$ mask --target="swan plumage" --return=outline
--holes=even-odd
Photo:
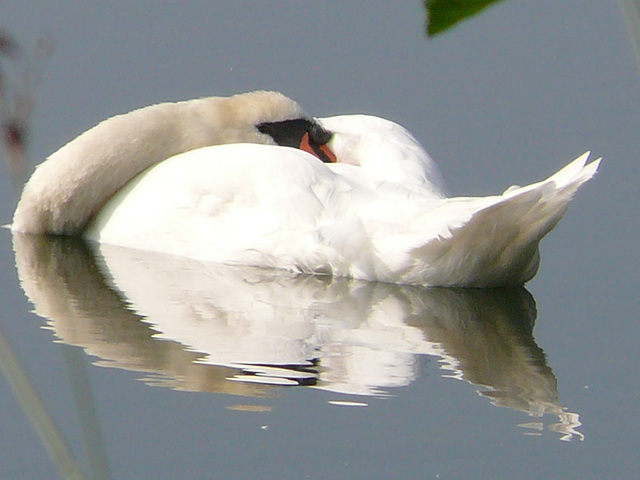
[[[301,107],[282,96],[262,91],[263,99],[252,97],[254,112],[245,116],[241,107],[223,120],[231,133],[175,146],[175,137],[159,138],[160,145],[153,144],[153,124],[144,124],[144,149],[132,141],[115,140],[103,123],[99,145],[92,145],[89,131],[62,149],[66,162],[57,152],[35,172],[34,177],[53,159],[56,166],[28,183],[14,218],[13,229],[38,233],[81,233],[90,240],[137,249],[151,250],[208,261],[285,269],[305,273],[326,274],[397,283],[443,286],[482,287],[523,284],[534,276],[539,265],[538,242],[555,226],[578,188],[595,174],[600,160],[587,164],[588,152],[545,181],[522,187],[512,187],[500,196],[449,198],[437,165],[407,130],[391,121],[364,115],[350,115],[313,120],[333,135],[327,144],[338,163],[324,163],[305,151],[280,145],[252,127],[262,122],[282,122],[304,116]],[[112,177],[108,170],[92,177],[74,170],[82,162],[74,157],[79,151],[90,152],[92,169],[114,161],[122,165],[118,180],[101,190],[104,176]],[[182,136],[189,136],[190,128],[202,133],[202,122],[181,105]],[[68,192],[56,190],[54,176],[71,177]],[[49,190],[62,197],[60,213],[53,211]],[[281,104],[265,114],[259,107],[263,100]],[[81,216],[66,207],[78,203]],[[92,147],[110,150],[109,154],[92,151]],[[85,197],[74,203],[79,191]]]

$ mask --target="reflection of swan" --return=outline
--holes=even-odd
[[[179,258],[103,245],[97,253],[98,268],[80,240],[14,234],[17,264],[24,291],[63,342],[84,347],[87,352],[100,358],[103,365],[142,371],[152,374],[151,383],[175,388],[246,395],[265,395],[281,385],[302,385],[349,394],[378,395],[393,387],[407,385],[417,378],[418,354],[439,357],[446,374],[483,386],[483,392],[494,404],[520,410],[534,416],[557,415],[561,422],[549,427],[562,432],[565,438],[580,437],[578,416],[568,412],[558,403],[556,381],[531,333],[536,314],[534,301],[525,289],[475,290],[430,289],[316,276],[297,275],[280,271],[206,264]]]
[[[105,243],[179,255],[201,260],[287,269],[296,272],[319,273],[395,283],[441,286],[485,286],[520,285],[532,278],[538,267],[538,242],[555,226],[576,190],[596,172],[598,161],[586,166],[587,154],[545,181],[524,188],[512,187],[504,195],[479,198],[446,198],[438,168],[415,139],[399,125],[374,117],[354,115],[315,120],[307,119],[298,104],[274,92],[256,92],[228,98],[213,98],[153,106],[107,120],[60,149],[38,168],[25,188],[14,217],[13,229],[20,232],[78,234]]]

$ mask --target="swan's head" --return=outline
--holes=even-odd
[[[250,137],[243,140],[258,143],[264,143],[301,149],[317,157],[326,163],[336,163],[336,157],[327,145],[334,135],[322,127],[318,121],[307,116],[298,103],[277,92],[267,91],[257,91],[229,97],[223,113],[227,124],[232,124],[240,132],[244,131]],[[232,140],[232,134],[227,133],[227,141]]]

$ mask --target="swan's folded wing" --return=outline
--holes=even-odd
[[[326,269],[328,253],[322,251],[315,234],[318,225],[333,220],[326,207],[343,182],[315,157],[296,149],[254,144],[232,144],[205,148],[185,153],[167,160],[145,172],[121,190],[106,204],[85,233],[86,238],[103,243],[172,254],[201,260],[313,271]]]
[[[413,250],[413,260],[424,266],[423,276],[429,284],[445,286],[469,286],[480,287],[523,284],[534,276],[539,264],[538,243],[558,222],[566,210],[569,202],[580,186],[594,175],[598,167],[600,159],[586,165],[588,152],[545,181],[520,188],[512,188],[500,196],[481,198],[459,198],[447,200],[420,221],[427,222],[431,219],[429,241]]]

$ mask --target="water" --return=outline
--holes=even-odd
[[[304,277],[243,269],[224,269],[111,249],[96,250],[73,241],[13,238],[8,230],[0,230],[1,319],[0,470],[3,478],[418,478],[634,478],[637,467],[639,386],[638,381],[638,171],[640,92],[638,64],[619,4],[613,1],[572,2],[508,0],[430,42],[424,38],[421,4],[331,3],[301,7],[297,2],[279,2],[262,7],[250,2],[147,10],[116,1],[107,5],[6,2],[0,8],[0,20],[28,46],[45,29],[57,42],[37,92],[30,151],[33,164],[81,131],[112,114],[159,101],[264,88],[281,89],[318,116],[362,111],[398,120],[426,144],[455,194],[486,194],[543,178],[588,149],[605,157],[599,175],[581,190],[560,225],[542,244],[542,268],[526,290],[471,291],[431,290]],[[8,175],[0,176],[0,220],[9,222],[16,199]]]

